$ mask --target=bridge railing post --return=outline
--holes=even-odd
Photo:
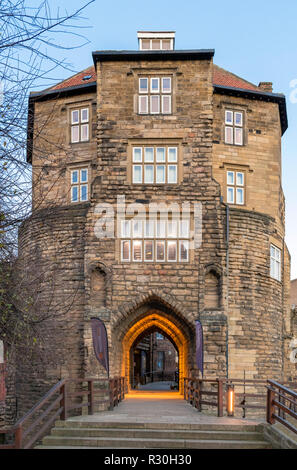
[[[218,385],[217,403],[218,403],[217,413],[218,417],[222,417],[223,415],[223,380],[221,379],[217,379]]]

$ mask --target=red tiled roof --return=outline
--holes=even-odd
[[[249,90],[259,91],[263,91],[258,87],[249,82],[226,70],[221,68],[214,64],[213,75],[213,84],[218,85],[239,88]],[[90,67],[59,83],[53,87],[49,89],[51,91],[61,89],[65,89],[70,87],[82,85],[96,81],[96,74],[94,66],[90,66]],[[83,77],[86,77],[90,75],[92,76],[87,80],[83,80]]]
[[[248,90],[259,91],[263,91],[258,87],[249,82],[226,70],[221,68],[214,64],[213,71],[213,84],[218,85],[239,88]]]
[[[94,66],[91,66],[86,69],[61,82],[54,86],[50,88],[51,92],[53,90],[63,89],[71,87],[85,84],[93,82],[96,82],[96,74]],[[84,77],[89,77],[87,76],[91,76],[88,80],[83,80]]]

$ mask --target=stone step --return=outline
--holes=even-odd
[[[236,424],[204,423],[189,423],[149,422],[138,421],[140,422],[120,421],[116,422],[110,421],[93,421],[84,419],[78,420],[72,420],[71,418],[66,421],[56,421],[55,427],[70,428],[97,428],[101,429],[106,428],[111,428],[120,430],[133,429],[151,429],[159,430],[163,429],[166,430],[170,429],[179,430],[196,430],[217,431],[258,432],[262,432],[263,425],[258,423],[252,424]]]
[[[183,439],[157,439],[135,438],[117,437],[119,438],[77,437],[48,436],[43,439],[43,445],[36,447],[40,449],[45,448],[68,448],[66,447],[75,448],[73,447],[83,448],[87,447],[94,448],[110,448],[114,449],[125,448],[135,449],[139,448],[158,449],[169,449],[176,448],[180,449],[184,448],[193,449],[266,449],[271,448],[270,444],[262,440],[255,441],[243,440],[219,440],[207,439],[203,440]]]
[[[221,431],[213,430],[203,430],[157,429],[132,429],[126,428],[122,433],[125,438],[135,438],[174,439],[178,439],[217,440],[263,440],[262,434],[258,432],[242,431],[231,431],[227,430]],[[104,437],[106,438],[119,437],[119,428],[88,428],[76,427],[70,428],[57,427],[52,429],[51,436],[74,437]]]

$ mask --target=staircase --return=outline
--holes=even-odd
[[[180,449],[184,448],[193,449],[271,449],[271,444],[263,438],[263,424],[246,424],[242,425],[201,423],[197,424],[148,423],[132,422],[107,422],[76,421],[69,420],[65,421],[57,421],[49,436],[44,437],[41,445],[34,447],[40,449],[78,448],[129,449],[139,449],[143,448],[154,449]]]

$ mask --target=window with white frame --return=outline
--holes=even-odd
[[[275,279],[279,281],[281,281],[281,250],[272,244],[270,246],[270,276]]]
[[[70,131],[71,139],[71,143],[85,142],[89,140],[89,107],[77,109],[72,109],[70,112],[70,117],[71,127]]]
[[[241,146],[243,145],[243,112],[230,110],[225,110],[225,143],[230,144]]]
[[[161,39],[157,38],[144,38],[140,39],[140,50],[172,50],[173,48],[173,39],[169,38],[165,38]]]
[[[86,168],[78,168],[80,169],[75,169],[71,170],[71,202],[80,202],[87,201],[88,199],[88,169]]]
[[[189,262],[189,249],[190,223],[189,219],[185,219],[179,220],[175,219],[166,221],[161,219],[155,220],[148,219],[144,220],[135,219],[121,220],[121,231],[120,235],[121,241],[121,262]]]
[[[172,110],[172,78],[167,76],[151,76],[149,77],[139,77],[138,104],[138,114],[171,114]]]
[[[178,146],[172,145],[148,145],[142,146],[132,146],[132,184],[178,184],[178,161],[179,157],[178,152]]]
[[[245,205],[245,173],[242,171],[227,170],[227,203],[230,204]]]

